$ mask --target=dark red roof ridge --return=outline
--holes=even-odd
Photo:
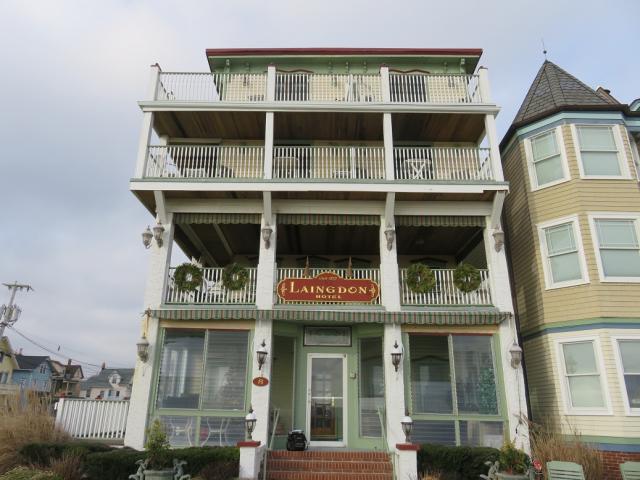
[[[423,55],[446,56],[481,56],[484,49],[474,48],[352,48],[338,47],[334,48],[318,47],[310,48],[236,48],[214,49],[206,49],[206,56],[257,56],[280,55],[393,55]]]

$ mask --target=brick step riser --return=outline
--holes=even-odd
[[[274,471],[266,473],[268,480],[393,480],[393,475],[390,473],[370,473],[330,472],[321,473],[315,472],[291,472]]]
[[[384,462],[389,462],[390,458],[389,454],[381,452],[319,452],[315,451],[291,452],[283,450],[284,451],[271,451],[268,455],[268,460],[303,460],[326,461],[354,461],[369,462],[373,461]]]
[[[383,473],[392,471],[392,467],[389,461],[342,461],[312,460],[270,459],[267,464],[268,466],[268,471],[292,471],[315,472],[372,472]]]

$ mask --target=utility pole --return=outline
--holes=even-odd
[[[6,326],[11,326],[16,323],[21,313],[21,310],[19,306],[14,304],[16,293],[23,290],[30,291],[34,289],[28,284],[18,284],[16,280],[13,284],[3,283],[10,291],[10,299],[8,305],[4,305],[0,306],[0,338],[3,337]]]

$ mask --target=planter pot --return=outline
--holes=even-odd
[[[529,476],[526,474],[515,474],[501,473],[497,473],[495,477],[499,480],[529,480]]]
[[[144,475],[144,480],[173,480],[174,473],[172,468],[167,470],[145,470]]]

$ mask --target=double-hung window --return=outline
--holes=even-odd
[[[582,284],[588,282],[588,278],[578,221],[578,217],[569,217],[538,225],[541,250],[543,257],[543,267],[547,288],[554,288]]]
[[[247,405],[246,398],[249,332],[225,330],[186,330],[166,329],[164,334],[156,396],[155,414],[165,426],[171,446],[214,446],[233,445],[239,440],[244,440],[244,417]]]
[[[493,337],[489,335],[430,335],[410,334],[408,344],[409,365],[407,383],[410,390],[411,410],[414,421],[413,440],[422,443],[435,443],[447,445],[500,446],[503,440],[503,419],[500,414],[500,409],[493,348]]]
[[[532,137],[525,142],[527,154],[529,160],[531,183],[534,190],[560,183],[569,179],[568,169],[562,146],[562,137],[560,131],[560,126],[551,130]]]
[[[577,141],[576,148],[581,174],[584,178],[629,178],[628,167],[625,163],[626,159],[616,127],[608,125],[577,125],[573,127],[574,137]]]
[[[614,349],[616,352],[621,383],[624,398],[628,413],[640,415],[640,336],[635,336],[631,337],[620,337],[614,338]]]
[[[599,344],[596,339],[591,338],[587,339],[569,340],[559,342],[559,354],[563,379],[563,388],[565,395],[565,402],[567,413],[576,415],[587,414],[604,414],[609,413],[602,376],[602,365],[598,354]]]
[[[601,281],[634,282],[640,282],[640,214],[594,214],[590,216],[597,257]]]

